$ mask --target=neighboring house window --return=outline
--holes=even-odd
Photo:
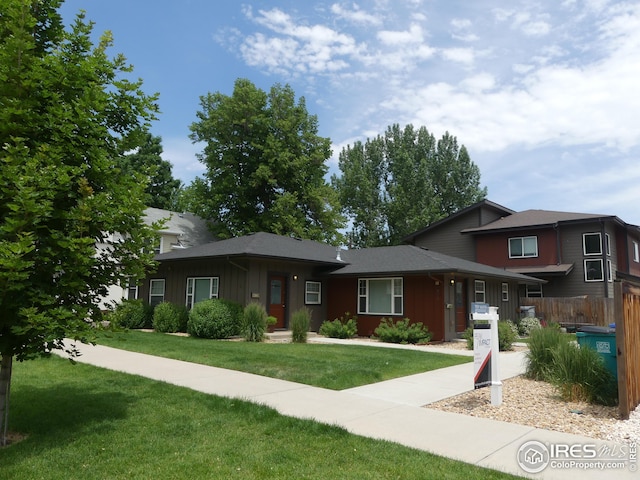
[[[514,258],[537,257],[538,255],[537,236],[530,236],[528,237],[515,237],[509,239],[509,257]]]
[[[543,297],[542,286],[541,284],[536,284],[532,285],[526,285],[526,297],[531,298],[541,298]]]
[[[610,236],[609,234],[605,234],[606,251],[607,255],[607,256],[611,256]]]
[[[187,279],[186,300],[186,305],[188,309],[191,309],[194,304],[200,301],[218,297],[219,289],[219,277],[194,277]]]
[[[504,302],[508,302],[509,300],[509,284],[505,282],[503,282],[502,285],[502,301]]]
[[[164,301],[165,287],[165,279],[152,279],[150,281],[149,304],[152,306],[158,305]]]
[[[633,261],[636,262],[640,262],[640,246],[638,242],[634,241],[633,242]]]
[[[359,279],[359,294],[358,313],[363,314],[400,315],[403,313],[403,282],[402,278],[384,278],[380,279]]]
[[[590,282],[603,281],[603,266],[602,259],[584,259],[585,281]]]
[[[475,302],[484,303],[485,303],[486,299],[485,286],[485,282],[480,280],[475,280],[474,284],[475,296],[474,294]]]
[[[585,256],[592,255],[602,255],[601,237],[600,233],[588,233],[583,235],[583,250]]]
[[[131,282],[129,282],[127,289],[127,299],[131,300],[138,299],[138,285]]]
[[[611,260],[607,260],[607,278],[608,282],[612,282],[613,280],[613,273],[612,264]]]
[[[305,284],[305,304],[312,304],[316,305],[321,304],[321,282],[311,281],[307,281]]]

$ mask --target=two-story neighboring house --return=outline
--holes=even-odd
[[[520,297],[564,297],[591,296],[613,298],[613,282],[620,274],[640,277],[640,228],[626,223],[616,216],[539,210],[515,212],[485,200],[463,210],[407,237],[405,241],[417,246],[436,249],[440,252],[545,280],[545,284],[523,286],[524,290],[520,292]]]
[[[144,221],[149,225],[155,222],[164,221],[164,225],[159,232],[159,237],[155,247],[156,254],[166,253],[208,243],[215,240],[204,219],[190,213],[182,213],[150,207],[145,210]],[[102,308],[106,309],[120,302],[123,298],[130,299],[139,299],[138,285],[132,284],[130,285],[111,285],[108,289],[108,293],[101,302]],[[104,239],[105,243],[96,245],[98,250],[105,250],[110,242],[118,241],[119,234],[114,234],[108,238]]]

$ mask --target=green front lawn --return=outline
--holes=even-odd
[[[0,479],[92,480],[175,479],[385,479],[507,479],[516,477],[458,462],[387,442],[352,435],[342,428],[286,417],[267,407],[205,394],[139,377],[54,358],[15,364],[11,396],[10,429],[29,435],[25,440],[0,449]]]
[[[471,357],[416,351],[355,345],[298,344],[288,343],[254,343],[250,342],[209,340],[156,333],[131,331],[123,333],[104,335],[97,342],[102,345],[218,367],[231,369],[336,390],[340,390],[473,361]]]

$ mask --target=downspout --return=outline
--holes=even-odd
[[[602,250],[603,268],[604,290],[604,298],[609,298],[609,287],[608,289],[609,281],[609,270],[607,262],[607,250],[606,233],[604,220],[600,219],[601,227]]]

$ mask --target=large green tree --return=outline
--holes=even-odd
[[[470,159],[465,146],[459,147],[456,138],[447,133],[438,141],[425,127],[415,128],[410,124],[403,128],[395,124],[388,127],[384,135],[345,147],[339,155],[339,165],[341,176],[334,175],[332,181],[351,226],[348,236],[352,245],[356,247],[366,247],[401,243],[406,235],[478,201],[486,197],[486,188],[480,188],[480,173],[478,168]]]
[[[317,116],[308,114],[304,98],[297,100],[290,86],[273,85],[268,93],[258,88],[249,80],[237,79],[231,96],[216,92],[201,97],[201,111],[197,112],[197,121],[191,125],[191,139],[195,142],[204,142],[204,151],[198,158],[207,166],[207,172],[193,192],[200,195],[196,213],[213,221],[214,232],[220,239],[261,231],[336,243],[342,239],[339,230],[343,225],[336,193],[324,178],[328,170],[327,161],[331,154],[330,140],[318,135]]]
[[[62,349],[73,355],[76,349],[64,343],[64,337],[84,342],[92,340],[92,322],[100,318],[99,301],[108,286],[124,280],[126,276],[142,277],[152,258],[144,249],[153,242],[155,231],[143,223],[145,177],[136,175],[124,175],[118,167],[118,152],[135,148],[155,111],[155,98],[141,92],[141,82],[126,80],[131,68],[120,54],[111,59],[106,53],[112,42],[110,34],[104,34],[95,46],[91,40],[92,26],[81,13],[69,29],[65,29],[58,11],[61,0],[4,0],[0,19],[0,214],[0,444],[6,444],[12,366],[14,359],[21,361]],[[116,232],[123,234],[121,239],[98,251],[95,244],[113,239]]]
[[[142,143],[138,148],[122,157],[121,168],[125,174],[139,173],[145,175],[148,179],[146,190],[146,202],[149,207],[171,210],[176,206],[177,199],[181,186],[181,181],[172,176],[172,164],[162,158],[162,150],[161,137],[146,133]]]

